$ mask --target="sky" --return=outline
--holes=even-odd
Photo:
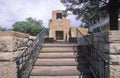
[[[59,1],[61,0],[0,0],[0,26],[6,28],[12,28],[12,26],[15,22],[19,21],[23,21],[27,18],[30,17],[38,19],[36,20],[41,20],[43,21],[43,25],[46,27],[48,27],[48,20],[52,18],[51,14],[52,10],[65,10],[65,9],[64,5]],[[70,19],[71,23],[71,26],[79,26],[80,22],[81,21],[77,21],[75,18],[75,16],[71,15],[66,18]]]

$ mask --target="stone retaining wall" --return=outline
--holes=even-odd
[[[96,49],[98,49],[98,51],[102,54],[100,55],[104,55],[103,56],[106,60],[107,61],[109,62],[107,63],[105,68],[104,68],[100,68],[104,70],[105,69],[105,78],[120,78],[120,31],[107,31],[105,32],[93,34],[93,38],[94,36],[93,40],[93,44]],[[97,66],[99,66],[98,64]]]
[[[87,55],[88,61],[89,59],[90,66],[92,69],[92,70],[97,77],[95,78],[120,78],[120,30],[116,31],[109,31],[97,33],[90,35],[85,36],[85,40],[86,38],[87,40],[90,44],[90,46],[89,44],[90,48]],[[80,39],[82,39],[82,38],[78,38],[78,43],[82,45],[86,45],[86,41],[84,40],[83,39],[82,43]]]
[[[36,38],[31,36],[30,36],[27,34],[20,33],[11,31],[3,32],[0,31],[0,78],[17,78],[17,74],[18,68],[16,67],[18,67],[16,63],[16,58],[21,55],[30,43],[32,43],[32,41]]]

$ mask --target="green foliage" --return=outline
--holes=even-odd
[[[81,17],[82,21],[82,22],[86,23],[87,21],[88,23],[89,19],[91,16],[96,14],[100,8],[105,6],[109,3],[108,2],[107,0],[61,0],[62,3],[66,6],[66,10],[68,11],[72,11],[73,14],[77,15],[76,19],[80,19]]]
[[[40,32],[43,27],[42,21],[41,20],[37,20],[30,17],[25,20],[27,21],[19,21],[14,24],[13,25],[13,30],[16,31],[25,33],[35,36]]]
[[[81,21],[87,24],[88,22],[89,24],[89,20],[97,14],[98,14],[100,10],[106,10],[108,11],[110,20],[109,21],[110,25],[110,29],[115,30],[119,29],[118,28],[118,8],[120,8],[120,0],[60,0],[66,7],[66,12],[69,11],[70,11],[75,15],[77,16],[76,19],[82,19]]]
[[[83,23],[79,25],[79,27],[84,28],[88,28],[88,24],[84,23]]]

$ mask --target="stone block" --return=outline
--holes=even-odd
[[[15,40],[14,37],[11,37],[7,36],[5,37],[0,37],[0,51],[5,52],[13,51],[17,49],[17,46],[15,46],[16,42],[16,38]]]
[[[120,43],[111,43],[110,46],[110,53],[113,53],[120,54]]]
[[[12,52],[8,53],[9,52],[0,52],[0,61],[12,61],[14,56]]]
[[[119,48],[120,44],[120,43],[112,43],[110,44],[104,44],[97,47],[97,49],[101,52],[105,54],[109,54],[116,55],[120,55],[120,46]],[[97,45],[96,44],[96,46],[97,46]]]
[[[0,78],[17,78],[17,70],[16,63],[14,62],[0,62]]]
[[[117,55],[105,54],[106,59],[108,60],[110,65],[120,65],[120,55]]]
[[[119,55],[120,54],[120,43],[105,43],[103,44],[103,43],[99,43],[95,45],[98,46],[97,49],[101,50],[102,52],[104,52],[105,54],[118,54]],[[100,45],[101,44],[101,45]],[[99,45],[99,46],[98,45]]]
[[[36,39],[36,36],[29,36],[29,39],[33,40]]]
[[[120,66],[118,65],[111,65],[109,66],[110,74],[110,78],[112,77],[113,78],[120,77]]]
[[[28,47],[34,40],[35,39],[37,38],[35,37],[28,37],[30,36],[22,33],[14,32],[9,33],[11,32],[3,32],[1,33],[0,34],[0,78],[17,78],[17,76],[19,69],[17,68],[16,59],[21,56],[24,51],[25,53],[25,49],[28,48]],[[20,58],[20,62],[23,63],[24,60],[25,63],[27,58],[28,60],[29,52],[26,52],[23,56],[23,58]],[[31,49],[33,49],[32,45],[30,48],[29,46],[29,51],[31,51]],[[19,67],[20,68],[21,68],[23,64],[20,64]],[[21,61],[22,59],[23,61]]]
[[[0,51],[3,52],[11,52],[18,51],[16,50],[20,47],[26,46],[24,45],[28,42],[28,38],[24,38],[14,37],[7,36],[3,37],[0,37]]]

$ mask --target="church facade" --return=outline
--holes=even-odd
[[[64,14],[64,10],[54,10],[56,11],[52,11],[52,19],[49,20],[49,38],[52,38],[57,41],[69,41],[69,39],[70,37],[75,38],[79,35],[77,35],[77,30],[80,30],[80,28],[75,27],[71,27],[70,24],[70,20],[65,17]],[[85,33],[89,30],[84,28],[81,30],[85,30]]]

